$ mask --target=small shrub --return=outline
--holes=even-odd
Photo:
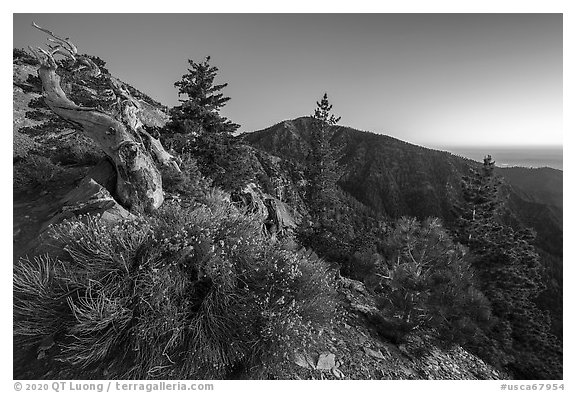
[[[37,110],[33,110],[35,111],[27,111],[25,114],[25,118],[37,121],[42,121],[46,120],[47,116],[45,112]]]
[[[13,132],[13,156],[14,162],[19,162],[27,157],[38,147],[36,142],[31,138],[17,131]]]
[[[14,48],[13,51],[13,62],[17,62],[25,64],[34,65],[39,65],[39,61],[32,55],[25,50],[24,49]]]
[[[32,74],[28,74],[26,81],[23,83],[15,82],[15,85],[20,87],[24,93],[31,93],[42,94],[42,83],[40,79],[37,75]]]
[[[48,139],[45,144],[50,149],[48,153],[52,161],[65,166],[92,166],[97,164],[105,155],[103,151],[95,145],[93,141],[80,133],[74,132],[72,134],[59,138],[57,137]]]
[[[27,111],[25,117],[38,121],[44,121],[32,127],[21,127],[19,131],[30,136],[35,137],[42,136],[47,137],[61,134],[64,131],[71,128],[71,124],[56,115],[52,113],[45,113],[39,110]]]
[[[325,265],[321,260],[310,260],[262,237],[258,223],[242,214],[227,202],[222,202],[184,211],[179,205],[167,203],[150,219],[116,224],[106,224],[93,218],[65,223],[52,229],[52,240],[62,252],[51,257],[22,262],[15,270],[15,342],[26,351],[33,351],[46,336],[56,337],[59,352],[55,356],[62,377],[104,377],[118,379],[134,378],[191,379],[224,378],[240,374],[258,375],[255,370],[274,366],[294,350],[307,345],[313,340],[313,327],[330,321],[334,306],[334,290]]]
[[[43,96],[39,96],[30,100],[28,104],[28,107],[34,109],[44,109],[49,110],[49,108],[46,103]],[[36,78],[39,85],[40,90],[42,87],[41,81],[39,78],[32,75],[29,75],[28,80],[29,82],[34,81],[32,82],[36,82]],[[48,117],[49,115],[56,116],[58,116],[49,111],[46,115]]]
[[[13,164],[13,187],[15,191],[20,191],[38,188],[47,188],[53,181],[58,181],[65,172],[62,168],[52,162],[49,158],[42,156],[28,153]]]
[[[189,155],[185,155],[182,161],[179,172],[172,168],[162,168],[162,181],[164,190],[171,193],[177,193],[186,197],[199,198],[206,194],[210,185],[208,180],[201,174],[197,166],[196,160]]]

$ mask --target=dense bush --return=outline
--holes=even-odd
[[[192,379],[221,378],[269,371],[296,348],[301,348],[311,343],[315,325],[328,323],[332,316],[335,294],[323,261],[312,261],[262,237],[260,225],[215,195],[208,195],[208,205],[187,211],[174,204],[166,204],[153,218],[111,225],[92,218],[61,224],[52,230],[52,239],[62,252],[58,255],[21,262],[14,270],[14,337],[22,357],[35,351],[43,340],[51,336],[56,343],[52,358],[59,360],[49,368],[64,378],[80,377]]]

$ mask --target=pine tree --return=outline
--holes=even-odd
[[[301,225],[297,234],[299,242],[304,246],[312,248],[325,259],[341,267],[350,253],[351,227],[342,215],[342,194],[337,185],[339,177],[335,150],[330,146],[335,126],[340,119],[331,113],[332,107],[325,92],[321,101],[316,103],[315,114],[311,117],[310,132],[310,148],[306,161],[305,174],[308,182],[305,198],[311,220],[307,225]]]
[[[503,202],[499,194],[500,181],[494,176],[494,161],[487,155],[480,171],[472,171],[471,175],[463,178],[463,202],[456,207],[459,216],[456,233],[459,241],[468,247],[475,256],[473,265],[480,279],[482,290],[491,303],[493,313],[496,318],[490,330],[486,335],[490,343],[485,344],[484,349],[493,352],[488,356],[502,359],[520,377],[552,379],[558,378],[561,373],[561,350],[558,339],[550,333],[550,317],[535,306],[534,300],[543,290],[540,259],[533,245],[534,233],[528,229],[516,230],[500,222],[498,213],[503,210]],[[512,356],[507,359],[507,354]]]
[[[449,342],[474,343],[481,327],[490,319],[489,303],[477,286],[475,275],[463,246],[454,242],[437,218],[429,218],[420,223],[414,218],[403,217],[397,220],[394,227],[386,237],[385,264],[381,261],[374,264],[374,272],[365,281],[378,297],[378,302],[387,314],[400,320],[406,332],[420,326],[435,329],[437,333]]]
[[[194,128],[201,127],[205,133],[220,134],[224,138],[237,130],[239,126],[221,115],[220,111],[230,99],[221,92],[228,84],[213,84],[219,69],[210,65],[210,56],[207,56],[202,63],[197,63],[192,60],[188,60],[190,67],[188,73],[182,76],[181,80],[174,84],[178,89],[178,97],[186,97],[180,99],[181,105],[172,109],[171,118],[174,125],[174,132],[187,133],[193,131],[186,127],[187,123],[194,123]]]
[[[170,111],[171,118],[166,130],[171,142],[169,145],[180,154],[190,153],[197,159],[199,167],[203,174],[214,179],[215,185],[230,189],[240,187],[250,180],[250,175],[244,159],[243,148],[233,134],[240,127],[219,113],[230,99],[221,92],[228,84],[214,84],[218,71],[217,67],[210,65],[210,55],[199,63],[188,60],[190,67],[185,75],[175,85],[178,89],[181,104]]]
[[[307,174],[309,185],[307,192],[307,197],[312,217],[322,225],[328,218],[331,212],[335,207],[337,188],[336,183],[339,177],[337,164],[334,149],[330,146],[330,141],[332,134],[332,127],[339,123],[340,117],[335,117],[331,112],[333,106],[329,103],[327,94],[325,93],[321,101],[316,103],[317,107],[312,119],[310,151],[307,162]]]

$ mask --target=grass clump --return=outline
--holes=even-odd
[[[257,222],[224,201],[193,209],[182,209],[178,204],[166,204],[154,217],[112,225],[90,218],[61,224],[52,230],[52,239],[62,251],[51,256],[22,261],[15,269],[14,293],[15,303],[15,343],[23,350],[21,358],[37,353],[40,344],[48,337],[54,338],[51,370],[58,370],[60,377],[92,377],[120,379],[210,379],[240,377],[262,377],[295,350],[305,347],[313,341],[314,328],[331,320],[334,306],[334,291],[327,265],[321,260],[310,260],[264,238]]]

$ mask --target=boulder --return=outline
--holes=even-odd
[[[319,356],[318,361],[316,367],[317,370],[330,370],[336,367],[335,360],[335,355],[332,353],[321,353]]]
[[[61,207],[50,220],[43,225],[41,232],[43,232],[50,226],[61,222],[66,219],[70,219],[75,217],[89,215],[97,215],[103,220],[112,222],[121,220],[134,219],[135,216],[118,204],[109,191],[92,178],[87,176],[80,183],[77,187],[64,196]]]

